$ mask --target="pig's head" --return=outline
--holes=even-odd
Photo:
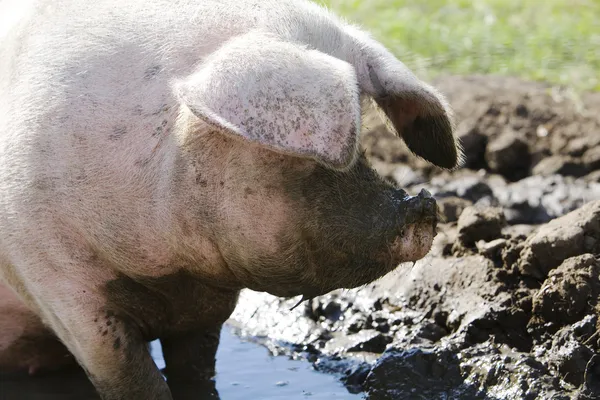
[[[377,176],[358,149],[362,100],[373,99],[388,117],[392,125],[414,153],[443,168],[455,168],[460,161],[460,149],[453,135],[451,117],[442,97],[404,70],[396,82],[388,66],[373,60],[365,63],[362,78],[358,67],[337,58],[262,34],[249,34],[230,41],[203,63],[194,74],[176,84],[175,90],[187,113],[189,143],[200,143],[197,152],[219,170],[202,176],[202,190],[215,192],[208,201],[214,212],[212,238],[228,268],[245,287],[282,296],[302,295],[312,297],[339,288],[352,288],[368,283],[388,273],[401,263],[421,259],[429,251],[436,230],[437,208],[435,200],[425,191],[414,197]],[[400,62],[392,58],[387,63],[400,69]]]

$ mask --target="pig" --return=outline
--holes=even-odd
[[[339,288],[355,288],[378,279],[404,262],[420,260],[428,253],[436,231],[437,203],[426,190],[413,197],[376,174],[359,148],[363,112],[372,106],[377,109],[414,154],[445,170],[457,168],[463,158],[451,110],[444,96],[420,79],[366,31],[339,18],[326,9],[306,0],[3,0],[0,11],[0,278],[30,313],[25,316],[42,338],[56,337],[81,366],[103,399],[172,399],[169,383],[213,379],[220,329],[234,308],[239,291],[244,288],[284,297],[311,298]],[[166,366],[163,377],[148,352],[148,341],[161,341]],[[9,335],[4,324],[0,335]]]

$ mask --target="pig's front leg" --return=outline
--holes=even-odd
[[[209,328],[205,328],[181,334],[174,334],[161,339],[161,345],[166,366],[165,373],[169,384],[176,383],[189,383],[205,381],[213,378],[215,374],[215,367],[216,353],[219,343],[220,338],[221,324]]]
[[[213,378],[215,374],[215,368],[216,354],[219,344],[222,325],[230,316],[236,305],[239,291],[214,287],[199,283],[193,286],[191,298],[196,300],[191,302],[193,310],[192,317],[183,318],[195,322],[185,329],[167,331],[160,338],[164,358],[166,366],[165,373],[168,382],[171,387],[176,384],[185,386],[189,384],[204,383]],[[186,314],[185,310],[182,315]],[[190,303],[189,299],[186,303]]]
[[[95,329],[84,329],[85,334],[78,332],[76,339],[77,345],[82,351],[78,357],[103,400],[147,399],[152,400],[172,400],[172,396],[168,386],[159,370],[152,359],[146,342],[135,325],[130,324],[127,318],[122,318],[111,310],[107,310],[94,315]]]

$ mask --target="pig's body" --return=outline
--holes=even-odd
[[[377,177],[356,152],[362,98],[373,97],[415,153],[443,167],[455,167],[459,157],[444,99],[418,81],[385,49],[354,28],[342,24],[311,3],[300,1],[161,1],[8,1],[0,3],[0,276],[67,346],[90,376],[104,399],[169,399],[169,391],[147,353],[144,342],[157,338],[162,340],[169,379],[193,380],[212,376],[219,329],[233,309],[239,289],[246,287],[284,296],[314,296],[341,287],[356,287],[387,273],[400,262],[421,259],[429,249],[435,228],[435,202],[426,196],[411,199]]]

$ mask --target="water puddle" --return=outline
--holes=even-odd
[[[338,399],[358,400],[363,396],[351,394],[345,389],[335,376],[316,372],[308,362],[291,360],[285,356],[272,357],[267,349],[257,344],[245,341],[234,335],[229,328],[225,327],[222,332],[221,343],[217,356],[217,370],[216,387],[220,400],[300,400],[309,399],[313,400]],[[98,400],[92,386],[82,373],[78,371],[67,373],[49,375],[31,378],[26,376],[0,375],[0,400]],[[185,391],[181,396],[175,395],[175,400],[179,398],[199,400],[207,398],[201,389],[196,388]],[[158,342],[152,342],[152,355],[159,368],[164,368],[164,362]]]
[[[234,335],[228,327],[224,327],[221,337],[221,342],[217,355],[217,373],[216,384],[221,400],[273,400],[278,399],[295,400],[308,399],[315,400],[336,399],[361,400],[362,396],[350,394],[337,379],[335,376],[316,372],[308,362],[292,360],[285,356],[271,356],[266,348],[257,344],[245,341]],[[160,346],[157,342],[153,343],[152,354],[158,366],[163,369],[164,363],[160,350]]]

